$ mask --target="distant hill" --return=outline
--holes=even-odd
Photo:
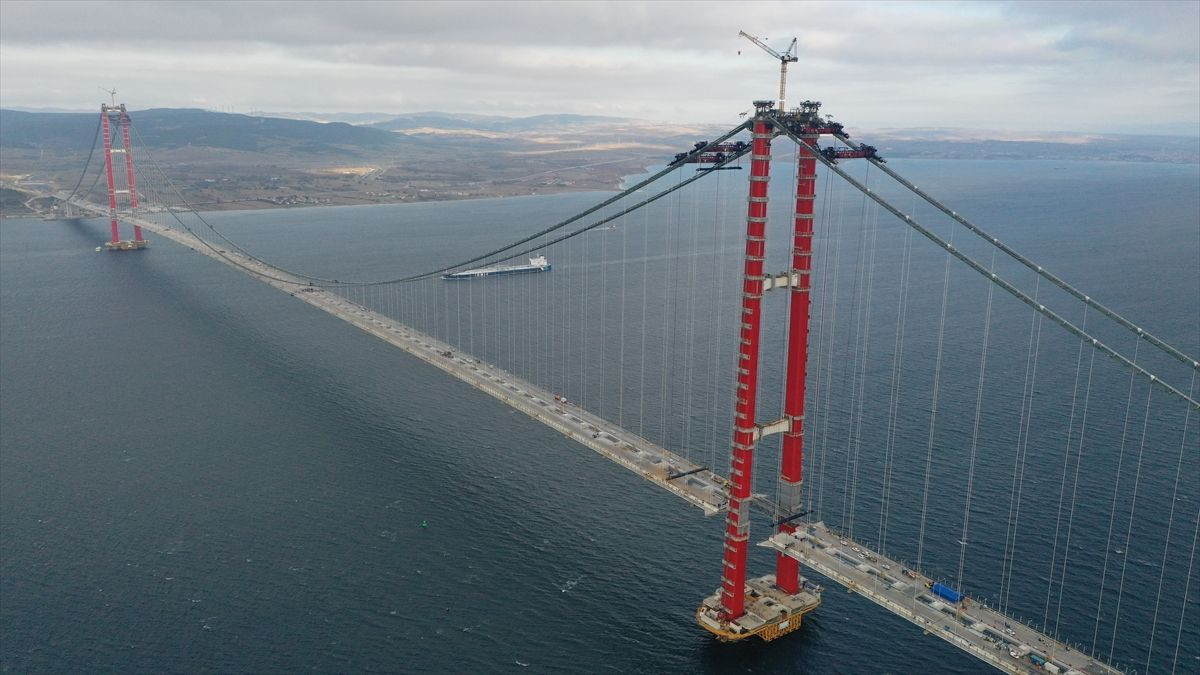
[[[361,113],[348,113],[342,112],[332,113],[251,111],[247,113],[249,116],[312,121],[323,123],[340,122],[355,125],[365,125],[389,120],[395,117],[394,113],[365,112]]]
[[[6,109],[0,109],[0,147],[8,148],[66,150],[87,150],[94,140],[98,114],[29,112]]]
[[[549,114],[521,117],[431,111],[403,114],[370,124],[260,116],[187,109],[151,109],[131,112],[141,154],[138,166],[145,172],[147,154],[192,204],[214,209],[339,204],[385,203],[508,196],[595,189],[611,190],[626,177],[665,162],[700,139],[715,138],[729,127],[667,123],[595,115]],[[1045,133],[936,128],[871,130],[851,128],[854,139],[876,146],[884,158],[1098,160],[1200,163],[1200,139],[1193,136],[1142,136],[1064,132]],[[85,161],[96,137],[97,112],[55,112],[0,109],[0,150],[3,186],[25,194],[75,187],[85,166],[98,184],[103,161]],[[5,213],[17,212],[10,194]],[[329,116],[355,120],[354,112]]]
[[[623,124],[619,118],[576,115],[545,115],[517,118],[472,114],[420,113],[388,117],[386,128],[326,119],[314,120],[225,113],[193,109],[132,110],[140,170],[160,169],[190,204],[204,209],[264,208],[334,204],[368,204],[508,196],[597,189],[611,190],[624,178],[708,135],[706,131],[674,125]],[[100,118],[97,113],[0,110],[0,148],[4,186],[22,193],[73,189],[83,170],[99,186],[104,161],[88,160]],[[324,116],[366,121],[375,115],[347,113]],[[94,201],[102,198],[105,191],[92,189],[86,196]]]
[[[466,129],[510,133],[537,131],[549,131],[566,127],[591,126],[626,123],[632,121],[626,118],[590,115],[566,114],[546,114],[516,118],[469,114],[434,112],[421,112],[398,115],[389,120],[368,125],[375,128],[397,131],[422,128],[449,129]]]
[[[386,150],[411,143],[410,139],[378,129],[341,123],[324,123],[213,112],[196,109],[151,109],[131,112],[138,135],[150,147],[168,149],[186,147],[211,148],[257,152],[325,154],[359,154]],[[87,151],[93,141],[98,120],[97,113],[35,113],[4,109],[0,113],[0,147],[57,151]]]

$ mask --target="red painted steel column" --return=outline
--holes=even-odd
[[[740,322],[734,431],[732,452],[730,497],[727,515],[722,590],[722,603],[727,619],[736,619],[744,614],[747,549],[750,519],[749,502],[752,486],[753,451],[755,444],[758,366],[768,190],[771,133],[769,124],[760,112],[754,121],[751,159],[742,306]]]
[[[132,156],[129,126],[130,120],[123,103],[120,115],[125,153],[125,159],[130,206],[132,215],[136,216],[138,204]],[[135,241],[143,241],[141,227],[134,224]]]
[[[101,110],[105,165],[106,171],[109,202],[109,210],[111,222],[111,240],[115,245],[119,240],[117,210],[112,159],[112,141],[110,126],[108,106],[102,104]]]
[[[781,509],[785,517],[799,513],[801,502],[803,452],[803,432],[810,310],[812,259],[813,220],[816,174],[816,160],[812,150],[800,144],[798,151],[798,163],[792,269],[798,280],[791,287],[784,412],[790,423],[783,440],[781,466]],[[799,561],[780,553],[777,557],[776,573],[777,585],[783,591],[794,594],[799,592]],[[796,526],[790,522],[779,525],[779,532],[795,532]],[[801,135],[804,140],[816,146],[817,135]]]

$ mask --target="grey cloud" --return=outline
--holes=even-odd
[[[735,18],[740,14],[731,6],[714,3],[652,2],[543,3],[457,2],[187,2],[137,2],[133,12],[115,11],[112,5],[94,2],[5,2],[6,19],[0,33],[5,41],[42,41],[48,38],[72,42],[109,42],[115,39],[155,42],[253,41],[288,46],[405,42],[411,40],[433,43],[446,40],[485,47],[490,44],[583,47],[605,45],[654,45],[668,48],[689,44],[697,30],[711,30],[714,17]],[[94,30],[101,23],[112,30]]]
[[[0,6],[0,91],[6,104],[66,106],[95,98],[95,84],[109,82],[148,105],[192,105],[277,110],[349,110],[482,109],[506,115],[551,111],[588,112],[691,121],[725,121],[755,98],[774,97],[778,66],[737,34],[739,27],[783,41],[794,35],[801,41],[801,60],[790,72],[791,97],[813,97],[862,126],[1038,124],[1071,129],[1086,105],[1090,124],[1114,126],[1129,121],[1121,100],[1139,99],[1142,114],[1177,123],[1200,119],[1197,3],[798,3],[794,2],[446,3],[274,3],[152,2],[135,4],[2,2]],[[1038,120],[999,109],[1004,101],[1038,113]]]
[[[1194,64],[1200,62],[1200,3],[1187,1],[1145,2],[1078,2],[1061,0],[1052,2],[1014,2],[1005,4],[1006,17],[1033,29],[1046,25],[1062,27],[1064,34],[1056,43],[1056,47],[1069,54],[1090,53],[1096,56],[1151,62],[1171,60]]]

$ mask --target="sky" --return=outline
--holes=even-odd
[[[1023,131],[1200,134],[1200,2],[797,2],[134,2],[31,2],[0,0],[0,106],[91,110],[108,97],[100,88],[115,88],[130,108],[195,107],[232,112],[413,112],[431,110],[519,116],[547,113],[601,114],[658,121],[730,123],[756,99],[777,99],[779,62],[737,34],[742,29],[781,51],[797,36],[799,61],[789,66],[788,102],[813,98],[849,128],[955,127]]]

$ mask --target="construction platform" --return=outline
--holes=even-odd
[[[734,620],[723,620],[722,590],[718,588],[716,592],[705,599],[697,610],[696,617],[700,626],[717,636],[720,641],[735,641],[756,636],[768,642],[799,629],[804,615],[820,606],[822,588],[802,578],[800,593],[790,594],[776,587],[776,576],[772,574],[746,580],[746,612]]]
[[[120,251],[141,250],[147,248],[149,240],[121,240],[119,241],[113,241],[105,242],[103,248],[107,250]]]

